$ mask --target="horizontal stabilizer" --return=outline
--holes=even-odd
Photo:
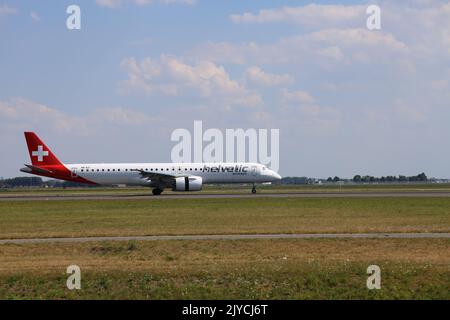
[[[26,167],[20,169],[21,172],[32,173],[49,174],[53,173],[52,171],[41,168],[36,166],[25,164]]]

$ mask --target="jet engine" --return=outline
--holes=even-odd
[[[175,183],[172,189],[172,191],[200,191],[202,188],[202,177],[195,176],[192,176],[188,177],[181,177],[175,178]]]

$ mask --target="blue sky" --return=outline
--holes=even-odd
[[[0,0],[0,140],[4,150],[0,158],[0,177],[18,176],[17,169],[28,160],[22,131],[35,130],[65,162],[170,161],[170,133],[177,128],[192,129],[194,120],[202,120],[205,128],[280,128],[280,174],[322,177],[335,175],[350,177],[357,173],[379,175],[404,174],[411,175],[424,171],[431,176],[450,177],[450,153],[447,142],[450,132],[450,6],[447,1],[434,0],[394,1],[210,1],[163,0],[16,1]],[[379,4],[382,10],[382,29],[374,32],[367,29],[365,8],[370,4]],[[72,3],[81,7],[81,30],[68,30],[65,25],[67,8]]]

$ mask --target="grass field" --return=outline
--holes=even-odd
[[[217,299],[221,298],[238,299],[359,299],[450,299],[450,240],[440,239],[287,239],[281,240],[239,240],[99,242],[9,245],[0,245],[0,299],[42,298],[101,299]],[[450,198],[275,198],[136,200],[0,201],[0,238],[64,237],[134,235],[153,235],[251,233],[417,232],[450,232]],[[69,291],[66,287],[66,267],[73,263],[82,268],[82,291]],[[380,265],[382,272],[382,290],[369,291],[366,287],[366,268],[372,264]]]
[[[5,245],[0,247],[2,258],[0,262],[0,298],[15,299],[29,298],[120,299],[319,299],[449,299],[450,269],[449,240],[387,240],[297,240],[207,241],[108,242],[98,243],[33,245]],[[70,291],[65,287],[67,266],[73,264],[80,266],[82,290]],[[379,265],[381,269],[382,289],[373,291],[366,289],[367,267],[373,264]]]
[[[235,233],[321,233],[380,232],[450,232],[450,198],[271,198],[203,199],[139,200],[27,201],[0,201],[0,238],[64,237],[131,235],[216,234]]]

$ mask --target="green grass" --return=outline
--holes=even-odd
[[[450,258],[448,251],[450,240],[412,239],[355,240],[275,240],[229,241],[172,241],[115,243],[111,242],[74,244],[26,245],[9,245],[0,247],[1,254],[6,258],[0,261],[0,299],[209,299],[450,299],[448,287],[450,280]],[[81,291],[69,291],[65,286],[67,276],[64,271],[69,264],[78,264],[81,269]],[[377,264],[381,269],[382,289],[371,291],[366,288],[367,266]]]
[[[449,273],[419,266],[400,265],[392,266],[385,273],[385,280],[389,283],[381,290],[370,291],[366,287],[365,264],[339,265],[327,269],[319,265],[314,268],[295,270],[294,266],[281,274],[272,272],[268,273],[264,271],[211,274],[201,272],[187,276],[176,275],[170,276],[159,275],[143,272],[88,272],[83,275],[83,290],[71,292],[64,287],[66,276],[61,272],[57,274],[38,277],[31,275],[0,277],[0,281],[7,284],[0,289],[0,299],[178,299],[305,299],[450,299],[448,292]],[[439,277],[445,280],[429,282],[430,277]],[[409,273],[408,277],[404,277],[403,273]]]
[[[450,232],[450,198],[244,198],[240,199],[230,199],[112,200],[54,201],[0,201],[0,238],[63,237],[130,235],[258,233],[308,233],[391,232]]]
[[[450,299],[450,239],[281,239],[277,240],[201,241],[151,241],[64,243],[0,245],[0,299],[290,299]],[[58,237],[178,234],[271,233],[359,232],[450,232],[450,198],[293,198],[286,198],[93,200],[73,201],[0,201],[0,238]],[[69,291],[66,287],[66,267],[72,264],[80,265],[82,272],[82,291]],[[366,288],[366,268],[374,263],[382,268],[382,290],[370,291]]]

